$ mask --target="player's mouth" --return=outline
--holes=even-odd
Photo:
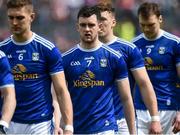
[[[15,31],[19,31],[21,29],[18,27],[12,27],[11,30]]]
[[[90,38],[91,36],[91,34],[87,34],[89,33],[85,34],[85,38],[86,37]]]

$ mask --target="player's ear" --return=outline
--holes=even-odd
[[[163,22],[162,15],[160,15],[159,18],[159,22],[162,23]]]
[[[100,21],[98,22],[99,30],[103,29],[102,28],[102,23]]]
[[[76,28],[79,33],[79,25],[80,24],[76,23]]]
[[[112,27],[115,27],[116,25],[116,20],[117,19],[113,18],[112,23]]]
[[[31,23],[35,18],[35,13],[33,11],[31,14]]]

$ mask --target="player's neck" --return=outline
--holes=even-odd
[[[99,37],[100,41],[106,44],[112,41],[117,37],[112,34],[110,34],[104,37]]]
[[[92,49],[97,47],[102,43],[98,40],[94,40],[96,41],[90,43],[81,41],[80,44],[80,46],[84,49]]]
[[[145,37],[149,40],[155,40],[162,36],[162,30],[160,28],[159,31],[152,37]]]
[[[22,34],[13,34],[13,40],[17,42],[24,42],[30,39],[31,39],[32,35],[33,37],[33,32],[31,31],[27,31],[29,32],[25,32]]]

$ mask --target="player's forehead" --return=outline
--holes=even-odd
[[[80,24],[83,23],[91,23],[95,24],[99,22],[98,21],[96,15],[92,15],[89,17],[79,17],[78,23]]]
[[[26,6],[22,7],[14,8],[9,8],[7,11],[7,15],[10,16],[17,15],[21,16],[19,15],[24,15],[29,13],[29,11]]]
[[[113,14],[111,12],[107,11],[101,11],[100,14],[101,12],[101,16],[111,16]]]
[[[154,14],[151,15],[145,18],[143,16],[139,15],[139,22],[142,23],[153,23],[158,21],[158,17]]]
[[[101,11],[101,17],[100,15],[101,20],[100,18],[101,21],[111,19],[113,18],[113,14],[111,12],[107,11]]]

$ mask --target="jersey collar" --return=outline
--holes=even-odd
[[[118,40],[118,37],[115,36],[110,42],[105,43],[105,45],[110,45]]]
[[[80,42],[78,45],[77,43],[77,47],[82,51],[87,52],[92,52],[97,50],[101,47],[103,43],[101,43],[94,48],[88,49],[83,48],[80,46]]]
[[[11,39],[14,44],[19,45],[26,45],[33,41],[35,37],[35,35],[37,34],[33,33],[32,37],[28,40],[24,42],[17,42],[13,39],[13,35],[11,35]]]

